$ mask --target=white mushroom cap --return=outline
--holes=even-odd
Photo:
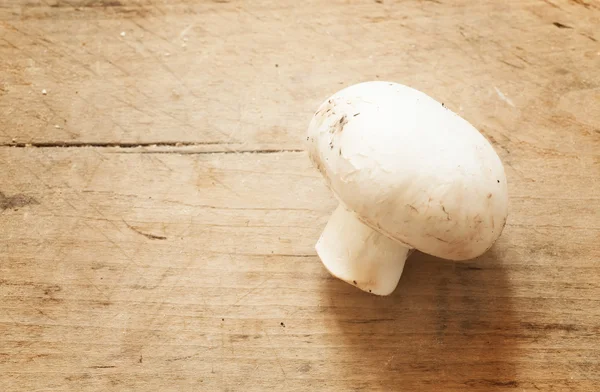
[[[373,81],[350,86],[333,95],[320,106],[309,125],[308,134],[309,155],[342,205],[367,227],[406,248],[413,248],[438,257],[453,260],[463,260],[477,257],[490,248],[500,235],[506,222],[508,210],[507,181],[502,163],[490,143],[469,123],[426,94],[401,84],[379,81]],[[337,264],[347,262],[349,257],[342,249],[335,259]],[[328,262],[317,249],[325,265],[337,276]],[[351,283],[356,279],[341,278]]]

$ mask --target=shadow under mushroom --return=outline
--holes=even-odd
[[[477,390],[485,391],[517,387],[515,363],[515,339],[506,336],[515,322],[510,300],[511,296],[506,271],[492,249],[482,256],[468,262],[451,262],[420,253],[413,254],[407,261],[400,283],[392,295],[385,297],[370,295],[346,283],[332,277],[323,284],[324,303],[328,303],[335,333],[341,337],[340,362],[353,362],[349,369],[339,369],[338,377],[353,381],[352,385],[359,390],[454,391]]]

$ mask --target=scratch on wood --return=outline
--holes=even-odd
[[[171,358],[166,360],[168,362],[174,362],[184,360],[191,359],[197,356],[199,354],[194,354],[192,355],[191,355],[180,357]]]
[[[51,320],[56,321],[56,319],[52,317],[51,317],[41,310],[40,309],[36,309],[38,313],[42,315]]]
[[[589,39],[594,42],[598,42],[599,41],[592,36],[584,33],[581,33],[579,34]]]
[[[214,176],[209,172],[206,172],[206,175],[211,179],[235,195],[239,197],[241,197],[242,196],[233,189]]]
[[[284,379],[287,379],[287,376],[285,371],[284,370],[282,365],[278,354],[276,349],[273,345],[270,338],[269,334],[265,331],[267,330],[263,330],[263,331],[265,334],[269,343],[269,345],[273,351],[275,355],[275,357],[282,373],[284,377]]]
[[[263,286],[266,282],[270,280],[270,278],[268,278],[250,290],[245,294],[240,297],[232,306],[234,306],[238,304],[245,298]]]
[[[137,233],[149,239],[154,240],[166,240],[167,238],[168,237],[143,232],[127,223],[124,219],[123,221],[128,228]]]
[[[592,5],[583,0],[570,0],[571,2],[579,5],[584,6],[584,7],[589,9],[591,6]]]
[[[517,65],[509,62],[502,59],[499,61],[514,68],[519,69],[524,69],[524,67],[522,66]]]

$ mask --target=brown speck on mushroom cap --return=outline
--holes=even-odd
[[[343,131],[344,127],[348,122],[348,118],[344,113],[339,119],[339,120],[334,123],[330,126],[329,131],[331,134],[340,133]]]

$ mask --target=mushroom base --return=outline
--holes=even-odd
[[[406,259],[413,250],[401,244],[372,229],[360,221],[353,212],[348,210],[344,205],[340,204],[330,218],[316,246],[316,250],[322,262],[332,275],[355,286],[364,291],[378,295],[389,295],[394,291],[400,279]]]

